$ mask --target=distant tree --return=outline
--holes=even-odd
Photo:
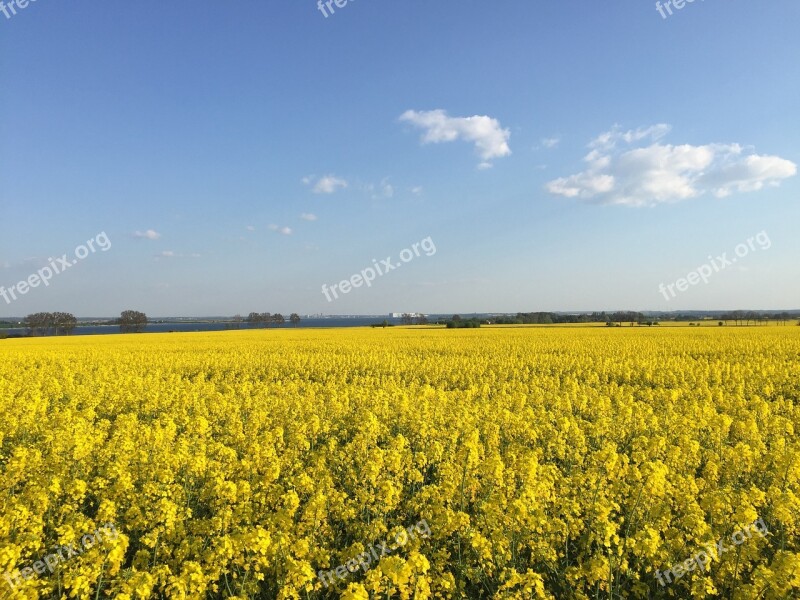
[[[471,318],[466,320],[462,319],[457,320],[453,319],[446,322],[446,326],[448,329],[469,328],[481,328],[481,321],[477,318]]]
[[[146,328],[147,322],[147,316],[142,312],[131,310],[126,310],[121,313],[118,323],[120,326],[121,333],[140,333]]]
[[[296,327],[301,321],[301,317],[296,313],[292,313],[289,319],[292,324]]]
[[[260,326],[265,327],[271,324],[273,317],[270,312],[261,313],[251,312],[248,316],[246,320],[251,326],[256,327]]]
[[[403,313],[401,317],[401,324],[404,325],[412,325],[413,323],[413,318],[411,314],[409,313]]]
[[[424,315],[420,314],[416,319],[416,324],[419,325],[427,325],[430,323],[429,322],[428,318]]]
[[[388,321],[389,320],[384,319],[381,324],[384,329],[390,325]]]
[[[285,324],[286,321],[283,315],[279,313],[273,314],[270,320],[270,323],[277,325],[281,325]]]
[[[451,320],[454,322],[458,322],[462,321],[462,317],[461,316],[456,314],[455,316],[454,314]]]
[[[240,329],[243,319],[241,315],[239,314],[235,314],[232,320],[233,322],[232,328],[239,329]]]
[[[73,314],[62,312],[56,312],[52,314],[52,323],[56,335],[65,334],[63,335],[68,335],[72,333],[77,325],[77,319]]]
[[[27,315],[22,321],[25,326],[29,335],[47,335],[49,331],[53,326],[53,313],[41,312]]]

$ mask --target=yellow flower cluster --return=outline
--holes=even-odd
[[[60,598],[176,599],[563,598],[791,598],[800,590],[800,326],[752,328],[549,328],[290,330],[11,340],[0,341],[0,598]],[[114,523],[120,534],[57,566],[55,573],[24,580],[12,591],[2,577],[105,523]],[[654,575],[761,518],[769,530],[663,587]],[[357,560],[371,544],[390,538],[424,519],[432,531],[328,587],[316,574]]]

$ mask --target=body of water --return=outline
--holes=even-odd
[[[223,331],[236,330],[232,323],[211,322],[207,323],[149,323],[143,333],[188,332]],[[355,317],[351,318],[313,318],[303,319],[296,328],[327,328],[360,327],[368,326],[375,323],[381,323],[385,317]],[[71,335],[83,335],[116,334],[120,333],[120,327],[115,325],[77,326]],[[10,335],[24,335],[27,331],[23,328],[0,329]],[[270,329],[293,329],[294,325],[287,323],[280,326],[271,326]],[[238,329],[240,330],[255,329],[242,324]],[[387,319],[390,323],[399,324],[400,319]]]

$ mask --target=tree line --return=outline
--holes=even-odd
[[[72,333],[77,324],[77,319],[74,315],[64,312],[40,312],[27,315],[22,321],[27,331],[28,335],[68,335]]]
[[[274,325],[282,325],[286,323],[285,317],[281,313],[272,314],[268,312],[262,313],[252,312],[243,320],[249,325],[256,327],[268,327]],[[296,313],[292,313],[289,318],[289,320],[295,327],[301,322],[301,317]],[[238,318],[241,323],[241,319],[239,316],[233,318],[236,323]]]
[[[768,323],[770,319],[785,325],[794,319],[788,312],[768,314],[769,313],[758,313],[754,311],[748,311],[736,310],[720,315],[719,320],[727,322],[733,322],[738,326],[749,326],[751,322],[755,325],[762,323]]]
[[[582,323],[621,323],[625,322],[646,323],[650,320],[642,312],[626,311],[607,312],[603,311],[581,314],[560,314],[549,312],[541,312],[519,313],[515,316],[503,316],[493,317],[489,319],[492,323],[499,324],[559,324]]]
[[[27,315],[22,322],[28,336],[69,335],[73,332],[78,323],[77,318],[70,313],[62,312],[40,312]],[[122,334],[144,332],[149,322],[146,313],[134,310],[126,310],[121,313],[119,318],[113,320],[111,324],[119,326]],[[244,319],[238,314],[233,319],[234,326],[238,328],[241,322],[253,327],[279,325],[285,324],[286,320],[282,314],[260,313],[253,312]],[[292,313],[289,318],[289,322],[296,326],[301,322],[301,317],[296,313]]]
[[[39,312],[27,315],[22,322],[26,330],[27,335],[33,336],[62,335],[71,335],[79,322],[73,314],[64,312]],[[147,318],[145,314],[137,311],[128,310],[122,312],[119,319],[114,320],[114,324],[119,324],[121,333],[137,333],[143,331],[147,324]]]
[[[454,315],[451,319],[443,321],[447,329],[466,328],[480,328],[481,324],[481,320],[476,317],[468,319],[464,319],[459,315]]]
[[[489,318],[489,322],[497,324],[556,324],[579,323],[602,323],[611,324],[634,323],[642,325],[657,325],[659,321],[673,321],[678,322],[703,320],[704,317],[697,314],[677,314],[663,315],[659,317],[647,316],[640,312],[630,311],[623,311],[609,312],[602,311],[582,314],[560,314],[549,312],[518,313],[514,316],[505,315]],[[709,319],[735,323],[737,326],[755,324],[765,324],[772,320],[782,324],[788,324],[795,318],[789,312],[772,313],[737,310],[728,312],[706,315]]]
[[[410,313],[403,313],[401,316],[401,325],[425,325],[429,324],[429,321],[425,315],[417,314],[419,315],[413,315]]]

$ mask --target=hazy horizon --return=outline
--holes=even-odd
[[[559,310],[547,311],[500,311],[422,312],[416,313],[428,316],[473,315],[513,315],[524,313],[581,314],[627,312],[637,312],[645,314],[707,314],[730,313],[735,311],[752,312],[761,314],[786,312],[794,315],[800,313],[800,309],[708,309],[664,311],[644,309],[640,310],[619,308],[621,309],[563,311]],[[394,311],[380,313],[332,313],[328,314],[322,313],[297,313],[300,317],[314,319],[343,318],[366,318],[389,317]],[[231,315],[147,315],[149,320],[157,320],[178,319],[182,320],[195,319],[224,320],[239,316],[246,319],[247,314],[236,313]],[[119,319],[119,315],[94,316],[75,315],[79,321]],[[0,321],[24,320],[24,315],[10,315],[4,317],[0,315]],[[272,314],[281,314],[285,317],[289,316],[292,312],[277,312]]]

